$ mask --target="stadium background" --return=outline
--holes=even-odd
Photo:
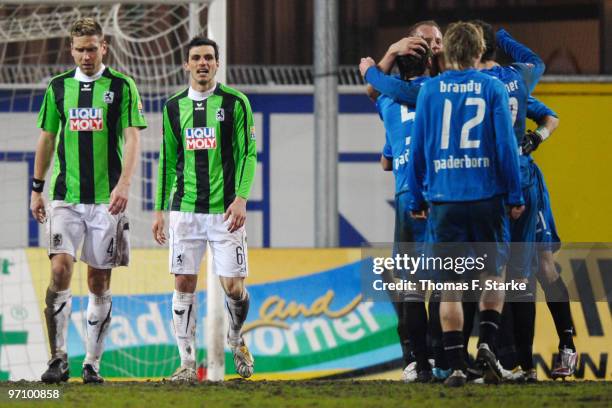
[[[339,199],[340,249],[314,249],[314,155],[312,77],[308,67],[276,67],[284,71],[302,73],[285,85],[262,85],[259,79],[245,80],[244,72],[260,72],[262,68],[251,64],[309,64],[312,46],[306,33],[300,42],[291,40],[311,24],[307,11],[302,25],[292,23],[300,9],[296,2],[264,1],[272,12],[257,20],[252,2],[229,2],[229,83],[246,92],[251,100],[258,130],[258,173],[249,206],[248,232],[250,248],[250,279],[253,303],[248,322],[253,328],[247,338],[256,353],[258,378],[278,379],[352,375],[399,378],[400,351],[395,332],[395,316],[389,304],[371,303],[360,297],[358,275],[360,252],[354,248],[366,243],[390,241],[393,223],[392,176],[379,170],[378,159],[383,140],[383,126],[356,81],[355,66],[347,66],[339,101]],[[0,242],[0,380],[38,377],[48,357],[41,311],[44,290],[48,281],[48,263],[44,250],[35,248],[45,241],[44,233],[29,216],[27,205],[36,137],[35,118],[43,91],[12,87],[6,81],[0,94],[0,122],[4,128],[0,137],[0,223],[3,227]],[[605,77],[548,77],[536,89],[535,94],[559,114],[561,126],[535,155],[547,181],[560,234],[565,242],[612,242],[612,223],[608,216],[612,194],[609,187],[612,134],[607,121],[612,103],[612,86]],[[172,280],[167,273],[166,249],[155,249],[149,235],[152,189],[155,184],[157,134],[145,131],[142,136],[149,148],[143,149],[138,183],[134,183],[130,210],[137,239],[131,268],[114,273],[112,288],[115,298],[114,318],[102,367],[102,375],[119,378],[168,376],[179,362],[169,321]],[[515,36],[542,54],[549,67],[548,74],[607,73],[608,20],[603,15],[610,2],[567,2],[562,7],[546,1],[560,19],[546,22],[520,21],[522,16],[546,12],[523,1],[509,22],[493,21],[510,29]],[[401,35],[401,26],[418,19],[389,19],[394,3],[398,13],[411,13],[399,2],[384,2],[391,10],[365,2],[341,2],[341,16],[354,24],[341,35],[341,64],[353,64],[366,53],[379,58],[388,42]],[[580,354],[577,378],[611,378],[608,359],[612,349],[612,299],[592,303],[587,296],[572,305],[578,335],[576,341]],[[81,323],[86,291],[82,265],[78,264],[73,282],[74,308],[69,337],[70,363],[78,367],[83,351]],[[554,326],[544,303],[539,303],[535,349],[541,379],[545,377],[555,351]],[[205,356],[202,318],[205,314],[205,286],[200,284],[198,343],[200,357]],[[364,33],[365,15],[374,8],[382,25],[369,40]],[[595,265],[603,278],[591,284],[600,286],[611,275],[612,252]],[[465,18],[492,15],[487,7],[468,6],[473,2],[461,2]],[[158,104],[145,100],[148,122],[159,121]],[[452,19],[442,6],[419,11],[424,15]],[[575,273],[566,259],[558,259],[566,274]],[[232,29],[232,19],[248,30]],[[245,21],[245,14],[264,24]],[[231,362],[225,368],[231,374]]]

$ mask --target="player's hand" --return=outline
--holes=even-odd
[[[521,206],[511,206],[509,210],[509,214],[511,218],[515,220],[519,218],[520,218],[525,209],[525,206],[523,205],[519,205]]]
[[[42,193],[32,191],[31,196],[30,204],[30,208],[32,215],[36,221],[42,224],[46,221],[46,214],[44,198],[43,199]]]
[[[129,185],[119,182],[115,187],[111,193],[110,198],[110,203],[108,209],[111,215],[115,215],[121,213],[125,211],[127,207],[129,191]]]
[[[428,48],[428,44],[423,38],[414,36],[415,37],[406,37],[391,45],[389,51],[399,56],[406,55],[421,56],[427,52]]]
[[[154,221],[152,227],[153,238],[159,245],[164,245],[166,241],[166,237],[164,232],[164,228],[165,222],[163,212],[159,211],[155,211]]]
[[[411,211],[410,214],[413,219],[427,219],[428,213],[428,211],[424,209],[425,210],[415,211]]]
[[[360,64],[359,65],[359,69],[361,74],[364,79],[366,74],[366,73],[369,68],[376,65],[375,61],[370,57],[365,57],[367,58],[361,58]]]
[[[536,150],[543,140],[540,134],[536,131],[528,130],[525,134],[522,141],[521,146],[522,154],[527,155]]]
[[[232,203],[228,208],[224,215],[224,221],[230,220],[227,228],[230,233],[233,233],[244,225],[246,220],[246,199],[237,196]]]

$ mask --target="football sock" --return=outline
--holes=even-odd
[[[425,304],[424,302],[416,301],[406,301],[404,307],[405,312],[403,317],[406,323],[406,327],[410,341],[413,346],[418,368],[420,370],[426,369],[430,366],[428,361],[427,348],[427,341],[426,337],[427,333],[427,314]]]
[[[87,335],[86,352],[85,360],[83,364],[91,364],[98,373],[99,371],[99,363],[103,351],[105,336],[110,325],[112,308],[111,292],[108,289],[102,296],[98,296],[90,292],[86,315],[87,317],[86,331]]]
[[[450,331],[443,333],[443,344],[447,360],[451,369],[456,370],[461,370],[465,372],[467,365],[465,359],[463,335],[463,331]]]
[[[535,322],[536,308],[533,295],[530,291],[526,291],[515,295],[512,304],[513,314],[516,318],[514,326],[514,335],[518,362],[523,370],[528,370],[534,368],[533,361],[533,343],[535,327]]]
[[[446,370],[449,366],[444,349],[442,335],[442,331],[439,312],[440,308],[440,292],[433,292],[428,303],[429,311],[429,322],[428,322],[430,338],[434,356],[435,363],[435,367]]]
[[[406,302],[393,302],[394,307],[396,311],[398,320],[397,331],[400,342],[402,352],[402,356],[403,364],[404,368],[412,362],[415,361],[415,356],[413,350],[412,345],[409,338],[405,316],[406,312],[405,308]]]
[[[559,339],[559,349],[566,348],[576,350],[573,340],[573,335],[575,334],[569,301],[568,289],[560,276],[557,280],[550,284],[542,283],[542,286],[545,292],[548,307],[553,319]]]
[[[234,344],[240,341],[242,327],[247,317],[250,303],[250,297],[248,292],[245,287],[241,299],[237,300],[232,299],[227,296],[226,295],[225,302],[229,317],[229,337],[230,343]]]
[[[45,300],[46,306],[44,312],[48,336],[51,352],[51,358],[56,358],[67,359],[66,344],[66,340],[69,320],[71,312],[72,298],[70,288],[63,291],[55,292],[47,289]]]
[[[196,321],[196,297],[195,293],[180,292],[175,289],[172,300],[173,320],[174,331],[179,351],[181,366],[195,368],[195,343]]]
[[[514,338],[514,320],[513,309],[510,302],[505,302],[501,317],[501,322],[499,332],[497,338],[498,339],[495,353],[502,366],[507,369],[512,369],[518,365],[517,360]]]
[[[500,324],[501,317],[500,313],[491,309],[486,310],[482,310],[480,313],[479,338],[478,345],[484,343],[488,345],[491,350],[494,350],[497,331],[498,331]]]

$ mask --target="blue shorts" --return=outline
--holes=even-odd
[[[552,211],[549,193],[542,173],[538,167],[534,162],[535,175],[537,188],[538,212],[536,231],[536,240],[539,250],[548,250],[554,252],[558,251],[560,247],[560,238],[558,235]]]
[[[417,257],[421,255],[425,249],[423,244],[429,240],[429,222],[425,219],[412,219],[408,205],[409,199],[408,194],[404,193],[400,193],[395,196],[395,229],[394,234],[393,257],[397,254],[406,254]],[[395,277],[402,279],[407,279],[406,274],[398,273],[396,270]],[[425,279],[425,276],[419,274],[418,279]]]
[[[436,243],[471,243],[467,246],[463,245],[456,246],[444,245],[434,245],[434,252],[436,257],[443,257],[472,256],[483,252],[487,252],[484,274],[491,276],[501,276],[507,261],[508,247],[506,228],[507,219],[504,202],[500,195],[489,199],[466,202],[456,202],[432,203],[429,216],[432,227],[432,232]],[[445,281],[467,279],[462,275],[444,270],[436,274],[439,280]]]
[[[532,272],[532,264],[534,260],[536,249],[536,228],[538,213],[537,184],[534,184],[522,190],[525,203],[525,209],[520,218],[516,220],[509,219],[508,230],[510,235],[511,247],[511,252],[508,264],[508,278],[514,279],[527,278],[531,276]]]

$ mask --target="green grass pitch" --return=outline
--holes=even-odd
[[[367,407],[508,407],[609,407],[612,403],[612,384],[608,382],[541,382],[537,384],[469,385],[460,389],[450,389],[438,384],[406,384],[396,381],[352,381],[348,380],[334,381],[254,381],[233,380],[221,383],[176,384],[167,382],[110,382],[100,385],[85,385],[75,382],[54,386],[33,382],[0,382],[0,406],[26,406],[45,407],[49,406],[134,407],[243,407],[247,408],[272,407],[340,407],[344,408]],[[62,395],[58,400],[8,399],[8,391],[17,390],[59,389]]]

